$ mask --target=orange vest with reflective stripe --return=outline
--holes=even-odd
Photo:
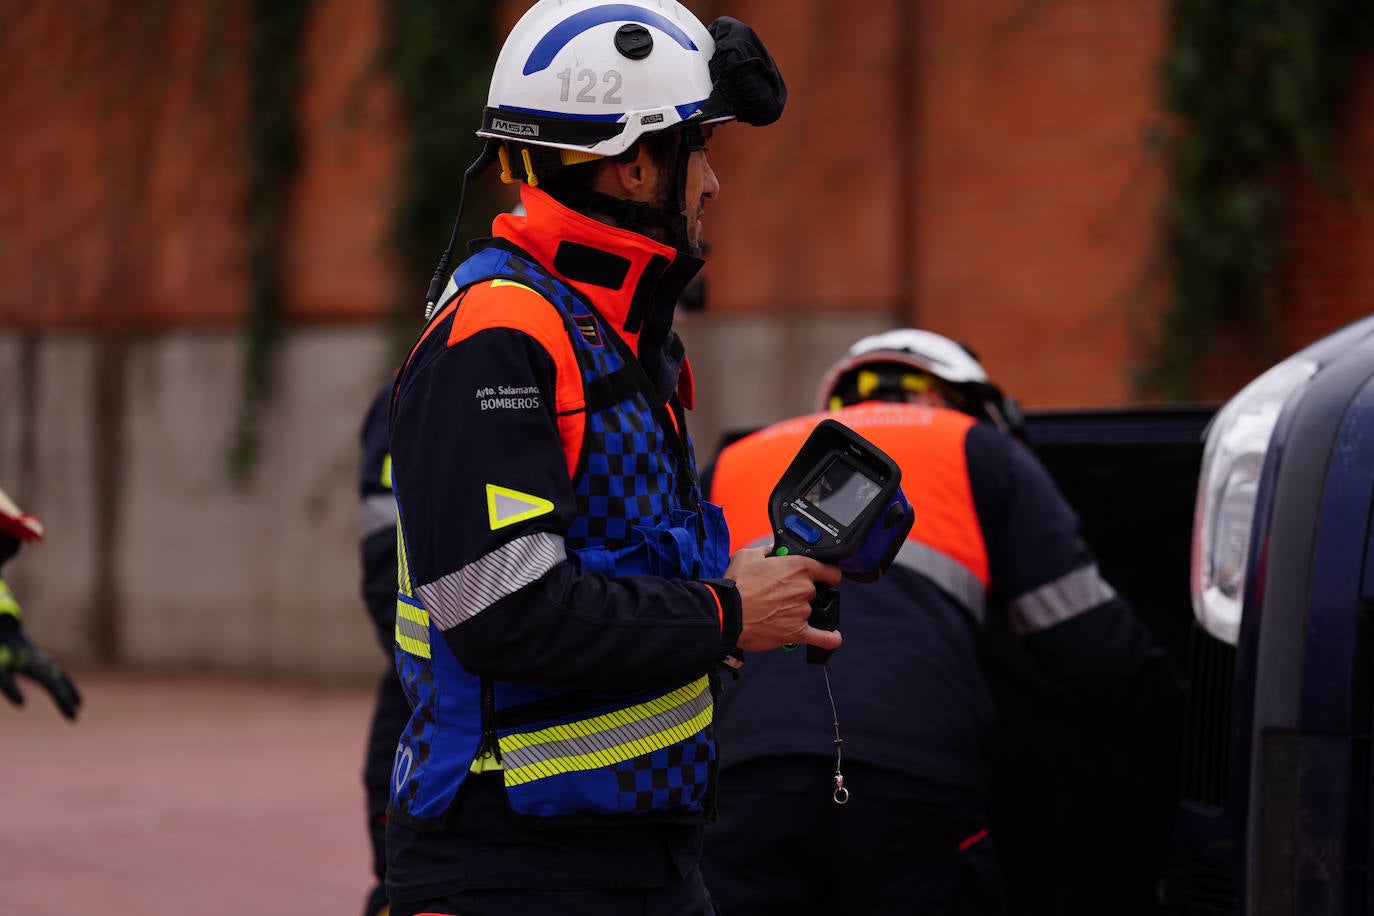
[[[771,491],[812,430],[821,419],[830,418],[843,423],[891,456],[902,470],[902,488],[915,513],[915,523],[907,538],[944,554],[970,572],[987,590],[990,580],[986,546],[973,501],[964,445],[967,432],[977,421],[957,411],[914,405],[868,402],[835,411],[818,413],[774,424],[728,446],[718,457],[711,485],[711,500],[723,507],[731,535],[731,552],[751,544],[772,543],[772,529],[767,510]]]

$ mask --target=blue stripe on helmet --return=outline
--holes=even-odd
[[[547,68],[561,49],[569,42],[586,30],[610,21],[631,21],[654,27],[667,34],[686,50],[693,51],[698,49],[687,34],[673,22],[661,14],[627,4],[608,4],[577,13],[560,22],[538,42],[524,65],[523,75],[529,75]]]
[[[497,110],[521,113],[564,120],[578,120],[614,123],[626,118],[626,112],[604,114],[572,113],[506,105],[500,105]],[[684,120],[704,106],[707,100],[706,99],[674,106],[679,118]]]
[[[700,109],[708,101],[704,99],[697,101],[675,106],[677,112],[680,119],[684,120],[694,112]]]

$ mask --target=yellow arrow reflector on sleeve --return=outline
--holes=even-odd
[[[486,484],[486,492],[490,529],[494,531],[504,527],[544,515],[553,512],[554,506],[550,500],[491,484]]]

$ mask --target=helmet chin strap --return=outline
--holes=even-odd
[[[688,229],[686,189],[691,153],[705,149],[705,137],[699,124],[690,123],[683,126],[679,132],[672,179],[676,209],[674,215],[676,223],[673,229],[673,246],[698,258],[702,257],[702,251],[699,244],[691,242],[688,236]]]
[[[700,257],[699,248],[689,245],[687,238],[687,221],[682,211],[674,211],[671,207],[659,206],[645,202],[635,201],[616,197],[589,189],[569,196],[576,198],[570,201],[574,208],[589,214],[609,217],[619,227],[653,237],[653,230],[658,230],[666,242],[679,250]]]

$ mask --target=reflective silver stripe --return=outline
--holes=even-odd
[[[979,626],[984,624],[986,594],[983,584],[974,573],[951,557],[924,544],[907,539],[900,549],[894,563],[924,576],[955,600],[972,616]]]
[[[1014,628],[1019,635],[1028,635],[1059,624],[1114,598],[1117,593],[1101,576],[1097,566],[1092,564],[1075,570],[1056,580],[1020,596],[1009,603],[1008,611]]]
[[[892,562],[917,573],[930,580],[961,605],[981,627],[985,618],[986,594],[983,584],[976,576],[956,560],[926,545],[907,539]],[[761,547],[772,546],[772,536],[765,536],[748,543],[746,547]]]
[[[543,532],[535,532],[507,543],[470,564],[433,582],[417,586],[416,591],[439,630],[447,630],[474,616],[497,601],[536,580],[567,558],[562,536]]]
[[[391,494],[375,494],[365,498],[361,506],[360,515],[361,538],[365,539],[381,531],[394,528],[397,517],[395,497]]]
[[[587,719],[551,726],[531,732],[503,736],[500,741],[506,785],[511,786],[562,773],[603,768],[683,741],[710,725],[713,703],[709,680],[703,677],[671,692],[643,703]]]
[[[405,650],[411,654],[426,658],[430,657],[429,630],[429,617],[426,610],[404,596],[398,596],[396,606],[395,641]]]

